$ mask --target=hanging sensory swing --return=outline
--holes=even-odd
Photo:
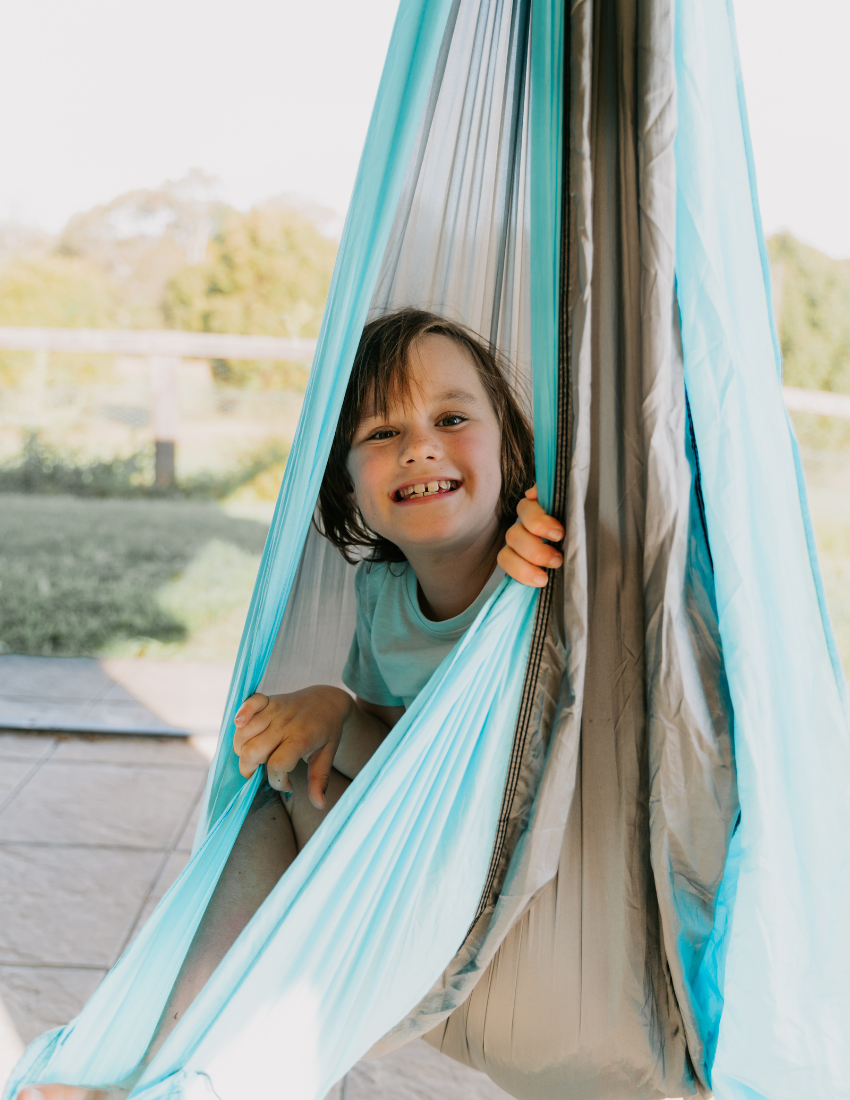
[[[731,9],[724,0],[402,0],[337,263],[305,405],[249,613],[193,859],[76,1021],[33,1042],[7,1085],[6,1098],[30,1081],[117,1085],[138,1066],[260,780],[242,781],[231,746],[233,712],[248,694],[338,681],[354,626],[352,568],[309,526],[360,332],[368,316],[407,304],[449,315],[484,335],[514,364],[518,391],[531,386],[540,499],[566,522],[565,567],[542,594],[505,581],[251,921],[132,1091],[132,1097],[319,1100],[356,1060],[424,1035],[446,1053],[482,1070],[516,1097],[600,1100],[715,1095],[736,1100],[850,1096],[850,940],[841,927],[850,908],[850,744],[844,684],[825,612],[795,446],[783,407]]]

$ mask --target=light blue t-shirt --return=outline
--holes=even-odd
[[[342,677],[344,683],[359,697],[376,705],[408,707],[442,661],[474,620],[481,608],[505,576],[498,565],[476,600],[463,613],[438,623],[427,619],[420,609],[417,577],[408,562],[370,564],[363,562],[357,569],[355,588],[358,605],[356,631]]]

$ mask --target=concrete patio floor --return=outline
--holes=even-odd
[[[162,737],[69,735],[0,730],[0,1081],[4,1080],[22,1046],[46,1029],[66,1023],[78,1012],[188,860],[214,737]],[[507,1096],[483,1075],[462,1067],[418,1041],[387,1058],[357,1065],[332,1092],[328,1100],[503,1100]]]
[[[170,735],[184,737],[190,734],[217,735],[232,675],[232,664],[221,662],[162,661],[145,659],[99,659],[88,657],[49,657],[0,654],[0,728],[28,730],[121,734]]]

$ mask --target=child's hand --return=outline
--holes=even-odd
[[[563,562],[563,555],[546,541],[558,542],[564,538],[565,532],[563,526],[555,519],[547,515],[537,501],[537,490],[536,485],[526,492],[525,497],[518,505],[518,521],[506,532],[506,546],[500,551],[497,560],[504,572],[521,583],[542,588],[548,583],[547,568],[558,568]]]
[[[303,758],[308,764],[308,797],[317,810],[325,807],[325,795],[334,759],[343,731],[343,727],[354,705],[352,698],[343,690],[328,686],[314,686],[292,693],[268,697],[260,693],[253,694],[242,704],[235,717],[234,751],[239,755],[239,770],[244,777],[250,777],[258,767],[266,763],[270,785],[277,790],[287,792],[293,789],[288,774]]]

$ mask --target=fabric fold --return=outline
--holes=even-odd
[[[191,861],[77,1019],[31,1043],[5,1089],[6,1100],[26,1081],[115,1086],[135,1072],[261,779],[242,780],[232,749],[232,714],[247,694],[338,682],[356,621],[353,570],[310,523],[359,335],[366,318],[406,304],[434,310],[475,329],[511,364],[511,382],[533,413],[540,498],[567,522],[563,567],[540,594],[505,580],[272,892],[132,1090],[134,1100],[265,1097],[319,1100],[355,1060],[422,1037],[523,1100],[653,1100],[714,1094],[722,1100],[795,1100],[849,1097],[850,954],[843,915],[850,909],[850,749],[846,692],[825,610],[796,446],[784,412],[731,6],[719,0],[402,0],[355,188],[301,419],[253,596]]]

